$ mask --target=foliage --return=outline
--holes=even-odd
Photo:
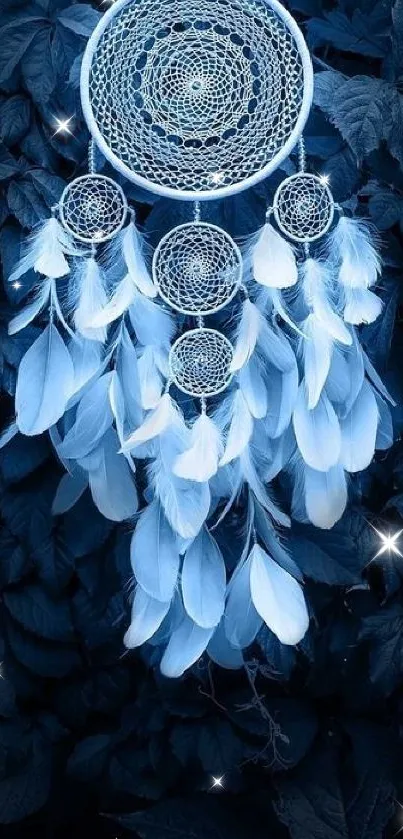
[[[154,648],[125,657],[121,640],[129,619],[129,533],[102,518],[86,492],[69,513],[53,519],[50,506],[62,471],[45,436],[36,440],[17,436],[0,451],[1,511],[0,618],[2,674],[0,681],[0,824],[20,823],[21,835],[36,830],[66,837],[86,826],[104,835],[133,834],[148,839],[190,836],[206,839],[276,836],[297,839],[380,839],[399,795],[400,721],[403,666],[402,567],[400,557],[384,555],[371,562],[379,542],[370,525],[393,530],[403,514],[402,410],[394,410],[395,445],[389,454],[380,456],[367,472],[351,479],[349,511],[329,534],[298,524],[291,534],[292,557],[304,574],[312,615],[310,632],[298,650],[282,646],[268,630],[262,632],[245,669],[229,673],[203,661],[178,683],[163,679],[153,668]],[[315,103],[305,135],[312,170],[329,173],[336,200],[359,214],[369,215],[382,234],[385,267],[382,285],[384,316],[362,334],[370,357],[398,402],[402,404],[400,306],[403,214],[403,0],[337,0],[291,0],[289,7],[303,27],[313,54],[316,74]],[[6,326],[12,312],[34,283],[31,275],[15,290],[6,280],[20,252],[22,234],[48,213],[68,179],[85,171],[88,136],[80,114],[78,83],[80,61],[86,40],[100,16],[100,8],[69,0],[3,1],[0,64],[0,244],[4,278],[1,306],[1,365],[4,418],[12,417],[16,369],[25,350],[39,333],[38,325],[10,338]],[[279,180],[278,173],[248,193],[211,207],[216,219],[237,237],[252,232],[263,219],[265,203]],[[166,232],[172,218],[184,218],[186,209],[126,185],[152,240]],[[237,559],[235,529],[241,509],[228,525],[227,551]],[[73,115],[71,135],[56,133],[55,118]],[[225,775],[225,792],[211,792],[211,776]]]

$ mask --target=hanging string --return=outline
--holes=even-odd
[[[90,173],[93,174],[96,172],[95,151],[95,144],[93,139],[91,138],[88,148],[88,168]]]
[[[302,135],[298,142],[298,163],[300,172],[305,172],[306,166],[306,156],[305,143]]]

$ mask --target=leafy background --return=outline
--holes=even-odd
[[[203,660],[180,682],[164,681],[153,668],[153,649],[125,656],[121,641],[129,616],[128,526],[115,526],[101,517],[86,494],[67,515],[53,520],[49,508],[61,473],[46,436],[36,439],[17,437],[0,452],[1,503],[0,624],[0,821],[3,837],[60,836],[139,836],[143,839],[239,839],[273,837],[300,839],[374,839],[395,834],[400,825],[395,803],[403,798],[401,765],[403,645],[402,558],[384,555],[371,562],[379,544],[370,524],[391,531],[400,526],[403,509],[402,409],[394,409],[395,446],[351,482],[349,511],[330,534],[300,524],[291,531],[292,554],[304,573],[312,615],[310,632],[298,650],[282,647],[268,631],[262,633],[243,671],[225,672]],[[370,216],[382,233],[385,268],[382,281],[383,318],[361,334],[370,356],[401,406],[403,397],[401,362],[403,346],[400,320],[403,213],[403,1],[293,0],[288,5],[307,35],[316,71],[315,105],[305,134],[311,169],[329,174],[336,199],[354,212]],[[6,321],[35,281],[30,274],[16,291],[6,280],[19,254],[22,234],[48,214],[68,179],[85,171],[88,136],[81,117],[78,86],[80,62],[86,39],[99,19],[101,7],[67,0],[1,2],[0,97],[0,247],[5,279],[1,294],[1,361],[3,422],[12,416],[16,369],[24,351],[38,333],[37,325],[10,339]],[[245,195],[210,206],[209,213],[235,235],[247,235],[258,226],[282,171]],[[188,210],[125,185],[152,240],[158,237]],[[72,135],[55,134],[55,118],[72,116]],[[211,775],[225,775],[225,791],[211,791]],[[227,546],[236,555],[238,544],[232,537]]]

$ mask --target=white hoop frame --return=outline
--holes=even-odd
[[[241,253],[239,248],[232,238],[221,228],[215,225],[197,220],[197,221],[188,222],[171,229],[159,242],[154,252],[152,263],[152,271],[154,283],[162,300],[172,308],[183,314],[195,317],[200,316],[207,316],[218,312],[230,303],[236,295],[242,282],[243,268],[243,262]],[[156,268],[160,253],[165,243],[169,240],[173,233],[182,230],[196,226],[206,228],[213,231],[217,231],[229,244],[235,253],[238,265],[237,274],[237,280],[231,293],[225,300],[216,307],[204,310],[197,311],[181,308],[170,300],[161,290],[160,286],[157,279],[157,272]]]
[[[314,242],[323,237],[329,230],[333,222],[335,209],[335,205],[333,196],[329,187],[321,177],[308,172],[298,172],[282,181],[276,191],[274,196],[272,210],[277,225],[282,233],[292,240],[301,244]],[[291,234],[283,225],[280,219],[278,209],[278,200],[284,187],[293,182],[302,179],[313,181],[318,184],[323,191],[327,195],[329,203],[329,217],[325,226],[320,232],[312,236],[306,237],[298,237],[294,234]]]
[[[126,197],[121,186],[112,179],[106,176],[96,173],[89,173],[85,175],[77,177],[66,186],[61,196],[58,206],[58,210],[60,221],[65,230],[72,235],[78,240],[87,244],[100,244],[113,238],[120,232],[126,221],[129,209]],[[75,232],[66,220],[64,212],[64,204],[65,198],[75,185],[82,181],[88,180],[94,177],[112,185],[119,194],[122,201],[123,209],[122,218],[118,226],[110,233],[95,239],[83,236]]]
[[[290,154],[302,133],[312,104],[313,92],[313,70],[310,55],[303,36],[296,22],[287,10],[276,0],[264,0],[265,4],[271,8],[285,24],[295,40],[302,63],[304,83],[302,106],[292,133],[280,151],[261,169],[238,183],[203,191],[186,191],[162,186],[136,174],[118,158],[105,142],[94,118],[90,100],[90,75],[92,60],[100,39],[111,20],[126,6],[132,4],[134,0],[118,0],[106,12],[90,37],[84,54],[81,68],[80,87],[83,114],[91,135],[102,153],[112,166],[129,180],[156,194],[179,200],[200,201],[214,200],[235,194],[256,184],[273,172]]]

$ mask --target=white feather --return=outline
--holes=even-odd
[[[138,360],[137,364],[141,397],[141,405],[146,411],[155,408],[158,404],[161,397],[164,382],[159,368],[157,362],[157,355],[153,346],[146,346]]]
[[[260,360],[257,356],[253,356],[245,366],[239,371],[238,380],[239,387],[247,403],[250,412],[255,419],[260,419],[266,416],[268,409],[268,394],[266,385],[262,373],[262,365]]]
[[[345,357],[348,367],[348,373],[349,391],[344,403],[338,406],[338,414],[341,416],[346,416],[354,403],[361,389],[365,374],[364,365],[363,352],[359,341],[353,329],[352,334],[353,341],[352,346],[345,351]]]
[[[169,349],[172,338],[175,332],[176,326],[175,321],[171,313],[157,303],[138,293],[136,293],[132,304],[129,309],[129,315],[133,328],[140,343],[145,346],[150,345]]]
[[[378,450],[388,450],[393,444],[394,435],[393,434],[393,426],[391,412],[388,405],[380,395],[375,390],[374,393],[377,404],[379,417],[375,447]]]
[[[116,287],[112,295],[103,308],[95,313],[90,324],[94,328],[104,327],[111,323],[124,314],[131,305],[134,299],[136,293],[136,288],[129,274],[127,274]]]
[[[363,350],[361,354],[365,370],[368,377],[373,385],[384,398],[387,401],[394,407],[396,406],[396,403],[392,397],[383,383],[369,358]]]
[[[74,366],[74,392],[76,393],[100,370],[102,362],[102,343],[84,338],[77,334],[69,343],[69,350]]]
[[[297,399],[293,415],[293,426],[299,450],[306,464],[319,471],[327,472],[331,466],[335,465],[339,459],[341,443],[341,438],[339,422],[334,410],[326,394],[322,393],[315,408],[309,410],[307,402],[307,395],[304,383],[302,383],[299,388]]]
[[[189,444],[189,431],[180,413],[176,410],[173,422],[156,441],[155,448],[155,457],[149,467],[149,474],[154,493],[159,499],[172,529],[184,539],[192,539],[197,535],[208,515],[210,507],[210,497],[209,484],[185,480],[177,477],[173,474],[173,465],[179,455]]]
[[[269,436],[274,439],[276,439],[281,436],[289,425],[296,401],[298,390],[298,371],[296,363],[294,358],[294,364],[292,368],[285,372],[280,371],[271,365],[267,367],[267,386],[269,390],[268,408],[265,420],[265,427]]]
[[[378,296],[368,289],[354,288],[345,288],[344,293],[345,304],[344,313],[344,318],[346,322],[354,325],[359,325],[363,323],[369,324],[374,322],[382,312],[383,305],[382,301]]]
[[[186,615],[176,630],[174,630],[170,638],[160,664],[161,673],[168,678],[178,678],[190,667],[198,660],[205,650],[214,632],[214,627],[206,629],[201,627],[196,624]]]
[[[230,368],[230,372],[235,372],[244,366],[248,361],[254,352],[260,329],[262,320],[262,316],[258,308],[247,298],[242,305],[242,312],[240,321],[238,326],[234,352]]]
[[[55,218],[51,217],[47,220],[34,232],[29,241],[22,257],[8,279],[10,283],[17,280],[25,273],[32,268],[36,271],[50,278],[56,279],[69,273],[70,268],[64,254],[81,256],[84,252],[77,248],[69,235]]]
[[[122,451],[130,451],[139,445],[158,436],[170,426],[175,421],[178,411],[168,392],[161,397],[157,406],[146,418],[140,427],[135,430],[124,443],[122,447]]]
[[[223,452],[223,446],[220,432],[214,422],[204,411],[194,423],[191,430],[190,447],[178,457],[174,464],[173,471],[175,475],[181,478],[202,482],[208,481],[216,474],[220,458]]]
[[[74,323],[77,331],[84,337],[93,340],[102,342],[105,341],[107,332],[106,327],[95,328],[92,326],[93,320],[103,309],[107,301],[107,296],[104,285],[104,279],[100,268],[95,259],[91,257],[83,261],[80,272],[79,283],[78,298],[74,314]]]
[[[236,392],[231,405],[231,420],[227,436],[224,453],[220,461],[220,466],[224,466],[239,456],[248,444],[252,435],[253,427],[253,419],[247,403],[242,392],[238,389]]]
[[[325,472],[316,471],[305,465],[304,470],[304,483],[305,491],[304,496],[306,512],[310,521],[317,527],[324,529],[330,529],[341,517],[345,509],[347,501],[347,488],[344,470],[342,464],[337,464]]]
[[[249,448],[246,448],[240,456],[240,463],[243,477],[259,502],[277,523],[285,527],[290,527],[291,522],[288,516],[282,512],[272,500],[267,489],[266,489],[257,472],[255,465],[252,460],[251,454]]]
[[[67,433],[63,441],[58,447],[58,455],[65,459],[76,459],[83,458],[95,448],[112,423],[113,418],[109,400],[109,390],[112,373],[106,373],[89,386],[84,393],[78,405],[75,422]]]
[[[93,466],[89,473],[89,483],[94,503],[103,516],[112,521],[119,522],[133,517],[138,510],[138,502],[136,489],[131,472],[126,460],[119,453],[119,441],[115,431],[110,427],[95,451],[100,457],[99,463]]]
[[[206,527],[203,528],[186,551],[183,563],[181,579],[183,601],[186,612],[192,620],[200,626],[206,628],[217,626],[222,616],[224,609],[226,582],[226,573],[224,560],[218,546]]]
[[[143,251],[143,245],[141,235],[132,221],[122,233],[122,251],[128,272],[132,281],[141,293],[149,297],[155,297],[157,292],[154,284],[151,279],[145,263]]]
[[[18,433],[18,425],[14,422],[12,422],[4,428],[0,433],[0,450],[6,446]]]
[[[121,331],[119,344],[116,355],[116,369],[123,391],[125,407],[125,425],[131,430],[136,428],[141,424],[143,417],[143,412],[141,406],[140,386],[137,355],[126,326],[123,323]]]
[[[305,301],[307,305],[312,311],[332,338],[346,345],[351,345],[352,341],[350,333],[339,316],[335,312],[332,307],[330,300],[332,279],[332,275],[328,265],[323,261],[311,258],[307,258],[302,266],[301,271]]]
[[[227,669],[232,670],[242,668],[244,661],[241,651],[230,644],[225,634],[225,626],[223,618],[215,631],[207,647],[207,653],[212,660],[221,667]]]
[[[44,307],[48,304],[51,290],[51,280],[46,280],[38,291],[34,300],[29,304],[9,322],[8,329],[9,335],[14,335],[31,323],[37,315],[41,312]]]
[[[159,628],[167,614],[171,605],[169,601],[165,603],[154,599],[144,592],[140,585],[137,585],[132,606],[131,619],[130,625],[124,637],[124,643],[127,648],[130,649],[140,646],[151,638]]]
[[[292,330],[296,332],[302,337],[304,337],[304,333],[299,328],[293,321],[286,310],[283,300],[281,290],[273,288],[262,288],[258,297],[257,304],[261,301],[262,294],[264,294],[265,300],[265,308],[267,305],[267,301],[270,300],[271,307]]]
[[[131,563],[134,575],[144,591],[151,597],[159,601],[166,602],[171,600],[176,584],[179,568],[179,555],[175,536],[164,515],[162,508],[158,501],[154,500],[141,514],[136,525],[131,542]]]
[[[251,553],[250,583],[253,602],[256,609],[268,627],[277,637],[281,643],[288,645],[296,645],[302,640],[309,626],[309,618],[303,592],[299,583],[286,571],[282,568],[259,546],[255,544]]]
[[[228,595],[225,610],[224,624],[226,636],[231,644],[238,649],[243,649],[253,642],[262,624],[262,619],[256,610],[252,599],[250,587],[250,572],[251,560],[250,555],[247,560],[235,569],[228,587]]]
[[[381,260],[376,247],[377,241],[373,235],[370,226],[363,220],[341,216],[337,225],[329,239],[329,251],[339,263],[339,280],[345,288],[359,288],[364,289],[373,286],[376,282],[381,270]]]
[[[15,401],[18,427],[21,433],[29,436],[39,434],[46,430],[60,419],[63,414],[74,387],[74,372],[72,360],[64,342],[55,326],[51,323],[33,343],[22,358],[18,372]]]
[[[346,470],[350,472],[357,472],[366,468],[370,463],[374,455],[378,421],[378,409],[376,400],[371,387],[365,379],[360,391],[347,416],[340,421],[341,435],[341,446],[340,461]]]
[[[294,251],[290,245],[268,222],[262,229],[252,254],[253,274],[256,281],[265,286],[280,288],[284,288],[292,286],[296,283],[298,274]]]
[[[325,388],[327,396],[332,403],[344,403],[348,398],[350,391],[350,376],[349,365],[347,359],[349,357],[351,350],[347,350],[346,354],[338,345],[333,344],[329,371],[326,379]]]
[[[63,514],[72,508],[82,495],[88,486],[88,478],[82,469],[76,466],[72,472],[64,474],[59,482],[52,506],[52,515],[59,515]]]
[[[294,353],[284,333],[276,327],[271,327],[263,318],[262,320],[258,338],[258,347],[261,352],[269,362],[279,370],[283,372],[287,372],[296,367],[296,362]]]
[[[315,407],[320,397],[328,375],[330,367],[332,352],[332,340],[328,332],[314,314],[310,314],[305,321],[304,326],[304,330],[307,340],[302,341],[301,346],[304,359],[304,374],[308,397],[308,408],[310,409]]]

